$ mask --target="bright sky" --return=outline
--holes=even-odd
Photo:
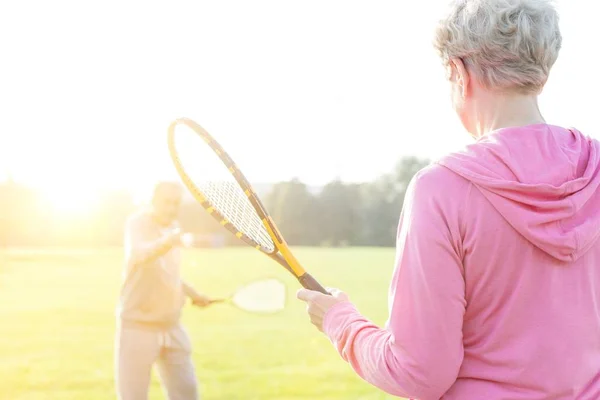
[[[273,1],[118,1],[35,1],[4,2],[0,8],[0,71],[0,175],[12,174],[15,178],[48,191],[67,190],[90,195],[99,188],[128,187],[136,191],[173,172],[166,150],[166,128],[173,119],[184,115],[197,121],[218,138],[252,181],[264,182],[298,177],[312,184],[320,184],[338,176],[346,180],[367,180],[389,170],[401,155],[413,154],[433,158],[469,142],[452,112],[443,71],[431,46],[432,29],[446,2],[439,0],[416,1],[331,0]],[[580,0],[559,0],[564,40],[563,50],[540,103],[548,122],[573,126],[600,139],[598,51],[600,40],[595,2]]]

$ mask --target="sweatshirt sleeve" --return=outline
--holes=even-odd
[[[140,217],[129,218],[126,225],[124,243],[126,260],[126,264],[131,268],[141,265],[152,265],[151,262],[172,248],[171,241],[171,235],[167,234],[155,239],[149,234],[147,226]]]
[[[362,316],[350,302],[337,304],[326,314],[323,329],[340,354],[363,379],[392,395],[422,400],[438,400],[455,383],[463,358],[462,327],[466,304],[460,240],[456,212],[451,212],[452,207],[444,206],[449,198],[460,199],[460,192],[440,191],[439,179],[432,173],[416,176],[408,188],[398,230],[396,263],[389,294],[389,317],[385,328],[380,328]]]

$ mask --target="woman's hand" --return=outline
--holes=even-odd
[[[297,293],[297,297],[298,299],[307,303],[307,309],[311,322],[321,331],[323,331],[323,321],[326,313],[336,304],[349,301],[348,296],[344,293],[337,289],[326,288],[331,295],[326,295],[319,292],[306,289],[300,289]]]

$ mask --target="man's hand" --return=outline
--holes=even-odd
[[[180,228],[176,228],[169,232],[169,236],[168,241],[171,246],[180,246],[189,247],[193,245],[194,241],[194,234],[190,233],[186,233],[182,232]]]
[[[211,304],[212,300],[209,296],[198,292],[193,288],[189,285],[184,283],[183,285],[186,296],[189,297],[193,305],[199,307],[205,307]]]
[[[191,301],[192,299],[192,304],[199,307],[206,307],[211,304],[211,298],[206,295],[200,293],[196,293],[192,296],[190,296]]]

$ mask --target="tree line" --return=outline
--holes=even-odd
[[[297,179],[272,185],[267,193],[261,195],[267,208],[288,242],[293,245],[314,246],[394,246],[398,220],[407,186],[414,175],[429,162],[412,156],[401,159],[393,170],[372,182],[356,184],[335,180],[316,191]],[[122,245],[124,221],[136,208],[131,194],[123,191],[117,191],[105,194],[91,212],[79,215],[58,214],[52,210],[34,190],[15,182],[10,181],[0,184],[0,246],[105,246]],[[209,242],[215,238],[221,238],[225,245],[241,244],[236,238],[229,234],[194,201],[185,201],[182,207],[180,219],[183,229],[199,234]]]

